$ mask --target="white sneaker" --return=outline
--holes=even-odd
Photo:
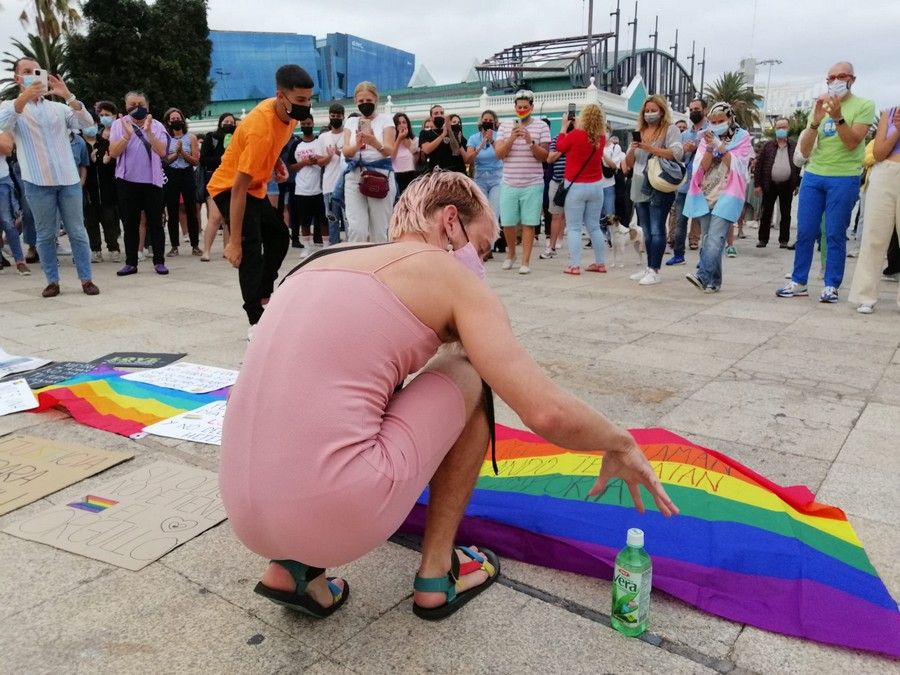
[[[503,263],[501,267],[504,270],[509,270],[511,269],[515,262],[515,258],[506,258]]]
[[[253,334],[255,333],[256,325],[251,325],[248,329],[247,336],[246,340],[248,343],[252,341]]]
[[[143,252],[139,250],[137,254],[137,259],[138,261],[142,261],[144,260],[144,256]]]
[[[639,281],[639,285],[653,285],[661,283],[661,278],[659,274],[651,269],[648,269],[645,276]]]
[[[91,251],[91,263],[99,263],[103,262],[102,252],[98,251]]]
[[[114,251],[109,253],[110,259],[112,262],[116,263],[121,262],[121,252],[119,251]]]
[[[870,304],[862,304],[857,307],[857,312],[861,314],[872,314],[874,311],[874,305]]]
[[[544,260],[548,259],[552,259],[557,257],[557,251],[551,248],[547,248],[546,250],[539,255],[539,258]]]
[[[518,270],[518,274],[523,275],[528,274],[532,271],[531,270],[529,266],[521,265]]]
[[[636,281],[640,281],[651,271],[649,268],[645,268],[645,269],[629,276],[630,279]]]

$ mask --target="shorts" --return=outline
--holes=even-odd
[[[505,227],[513,227],[519,224],[534,227],[539,226],[541,216],[544,185],[540,183],[524,187],[513,187],[504,183],[501,188],[500,203],[500,209],[501,221]]]
[[[557,206],[554,202],[554,198],[559,188],[560,184],[554,180],[550,180],[548,188],[548,210],[551,215],[564,215],[564,207]]]

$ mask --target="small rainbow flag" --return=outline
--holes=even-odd
[[[114,505],[118,504],[118,501],[92,495],[87,495],[82,501],[69,503],[68,506],[94,513],[99,513]]]
[[[900,611],[873,567],[853,529],[841,509],[817,502],[805,486],[781,487],[723,454],[704,448],[663,429],[630,430],[682,514],[668,519],[659,514],[647,492],[642,489],[647,514],[638,514],[623,481],[612,481],[603,495],[587,498],[602,463],[602,452],[569,452],[529,433],[497,425],[497,458],[501,475],[494,476],[488,455],[458,534],[459,542],[482,544],[509,558],[611,580],[614,556],[623,547],[627,528],[640,527],[646,534],[646,549],[653,558],[653,586],[701,609],[732,620],[792,636],[900,657]],[[421,533],[424,525],[426,490],[401,530]]]
[[[78,422],[92,427],[126,436],[131,436],[142,431],[144,427],[205,405],[214,401],[226,399],[229,389],[225,389],[203,394],[193,394],[120,378],[127,372],[101,366],[93,371],[38,390],[37,394],[39,405],[35,413],[57,407],[65,408]]]

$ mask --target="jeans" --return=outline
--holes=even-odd
[[[179,248],[180,238],[179,197],[183,203],[186,216],[187,227],[191,246],[196,249],[199,245],[199,222],[196,198],[196,179],[193,167],[179,168],[169,168],[164,169],[167,180],[164,187],[164,192],[168,217],[168,230],[172,248]]]
[[[138,263],[139,229],[142,210],[146,215],[146,230],[153,253],[153,265],[161,265],[165,263],[165,235],[162,224],[162,216],[164,201],[164,189],[149,183],[141,183],[116,179],[119,209],[124,228],[125,264],[136,268]]]
[[[582,247],[581,240],[582,227],[586,227],[590,237],[596,264],[601,264],[605,263],[606,242],[599,225],[604,199],[604,190],[598,181],[590,183],[572,183],[568,192],[565,203],[565,213],[567,229],[567,243],[570,266],[580,267]]]
[[[772,183],[762,196],[761,215],[758,234],[760,243],[768,244],[776,199],[778,201],[780,214],[779,229],[779,244],[787,244],[790,238],[791,210],[793,195],[792,184],[788,181],[781,183]]]
[[[13,189],[14,187],[11,180],[8,176],[0,180],[0,228],[5,234],[12,255],[16,263],[24,262],[24,255],[22,249],[18,232],[15,225],[12,206]],[[0,161],[4,161],[1,157]]]
[[[334,245],[340,243],[341,239],[340,234],[341,226],[344,222],[343,211],[343,205],[337,200],[332,198],[332,193],[325,193],[323,197],[325,212],[328,224],[329,245]]]
[[[644,234],[649,268],[658,271],[661,267],[666,245],[666,227],[668,215],[677,193],[664,193],[651,188],[651,193],[647,201],[635,203],[638,216],[638,220]]]
[[[824,281],[826,287],[839,288],[843,279],[846,253],[846,232],[859,190],[859,176],[824,177],[807,171],[803,177],[799,193],[797,234],[792,281],[801,285],[807,284],[815,242],[819,237],[821,220],[824,213],[827,248]]]
[[[615,185],[611,185],[603,188],[603,199],[601,215],[601,220],[616,213],[615,206]]]
[[[688,218],[683,213],[687,192],[677,192],[674,203],[674,208],[676,220],[673,248],[673,255],[676,256],[684,257],[685,253],[685,247],[687,236]]]
[[[25,195],[32,210],[36,228],[36,244],[41,266],[48,283],[59,283],[59,268],[57,254],[57,241],[60,218],[67,231],[79,280],[88,281],[92,279],[89,242],[83,219],[82,196],[82,188],[80,184],[64,186],[42,186],[23,181]]]
[[[722,283],[722,259],[728,232],[733,223],[718,216],[707,214],[698,218],[701,229],[701,246],[699,266],[697,276],[705,288],[720,288]]]
[[[482,171],[483,172],[476,172],[475,181],[476,184],[487,199],[495,215],[495,219],[499,221],[500,213],[500,197],[502,178],[502,173]]]

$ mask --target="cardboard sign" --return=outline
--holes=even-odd
[[[126,374],[122,379],[140,382],[196,394],[211,392],[233,385],[238,375],[238,371],[191,363],[181,362],[160,368]]]
[[[0,382],[0,416],[32,409],[38,407],[38,402],[25,379],[20,378],[6,382]]]
[[[11,355],[0,347],[0,378],[13,374],[30,371],[50,363],[48,359]]]
[[[197,468],[160,461],[99,486],[87,487],[81,497],[10,525],[3,532],[25,539],[38,542],[131,570],[139,570],[226,518],[219,494],[217,474]]]
[[[217,445],[221,445],[222,429],[226,408],[226,401],[216,401],[206,405],[145,427],[143,431],[150,434],[201,443]]]
[[[95,364],[105,363],[112,367],[143,368],[158,368],[169,365],[186,356],[186,353],[156,353],[134,352],[115,352],[94,360]]]
[[[63,443],[25,435],[17,435],[0,439],[0,516],[21,507],[133,457],[131,453],[99,449],[72,443]]]
[[[67,362],[56,362],[22,376],[27,382],[32,389],[38,389],[58,383],[94,370],[98,364],[81,362]]]

